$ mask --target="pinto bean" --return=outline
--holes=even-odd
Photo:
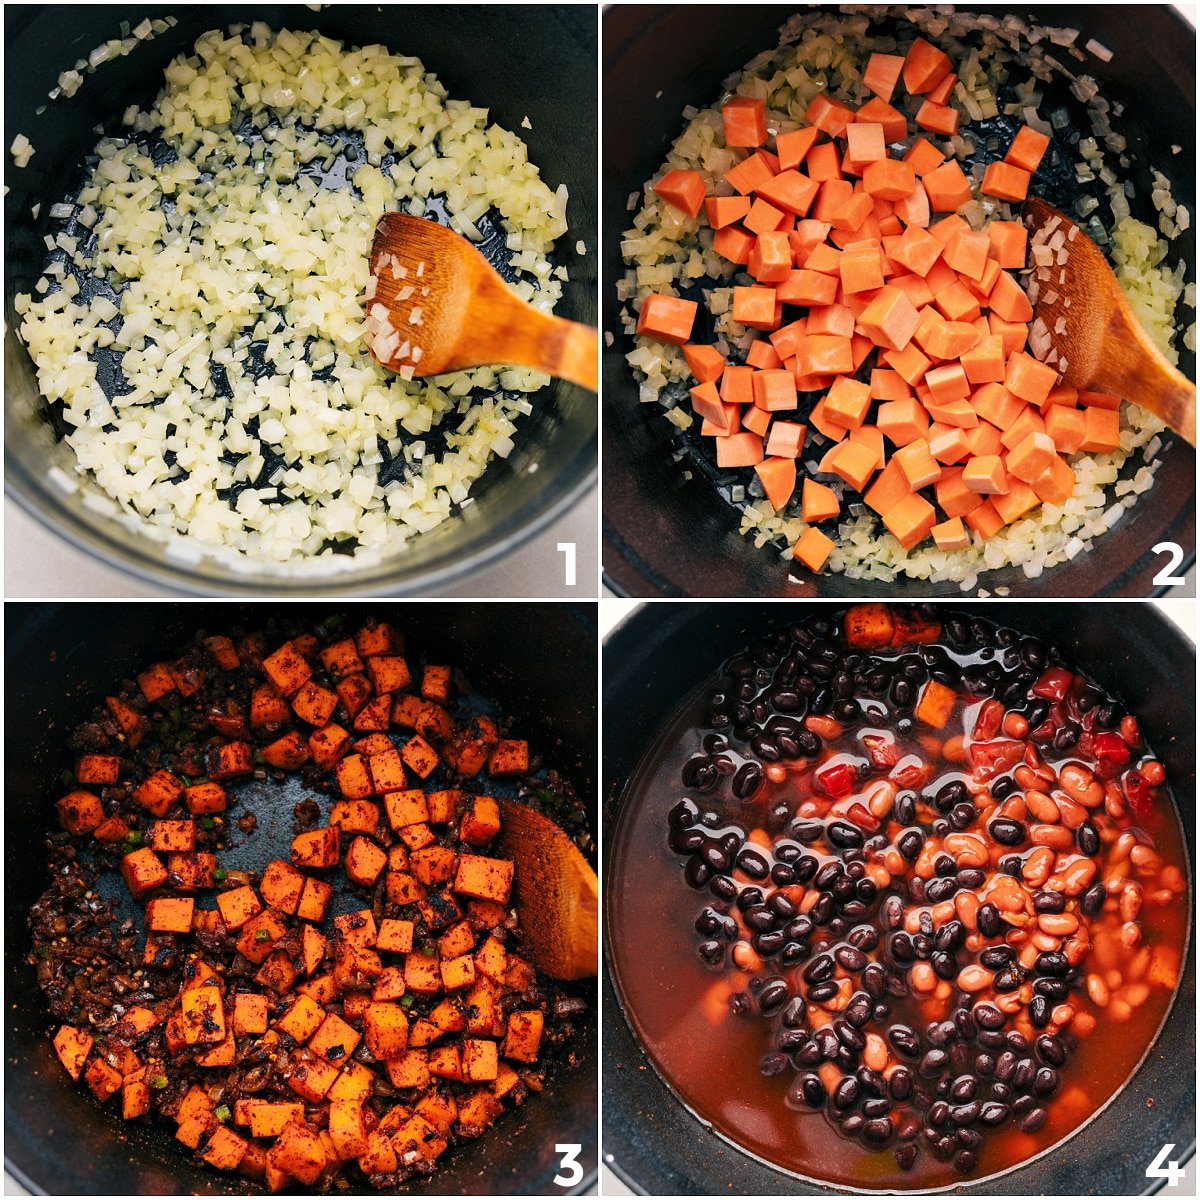
[[[1047,934],[1058,937],[1064,937],[1073,934],[1079,927],[1078,918],[1069,913],[1054,914],[1050,913],[1039,914],[1038,921],[1039,927]]]
[[[1136,920],[1141,910],[1143,902],[1143,890],[1137,882],[1128,882],[1121,891],[1119,901],[1119,911],[1122,921],[1131,922]]]
[[[1030,815],[1040,822],[1048,824],[1054,824],[1060,822],[1060,812],[1058,806],[1051,797],[1044,792],[1034,790],[1030,790],[1025,793],[1025,802]]]
[[[1087,808],[1097,808],[1104,803],[1105,790],[1103,785],[1090,770],[1079,764],[1067,763],[1059,773],[1059,784],[1071,799]]]
[[[994,977],[992,973],[981,966],[973,964],[964,968],[959,974],[957,980],[958,987],[965,992],[974,993],[982,991],[990,986]]]
[[[1056,824],[1038,824],[1030,827],[1029,834],[1031,842],[1035,845],[1052,847],[1058,850],[1065,850],[1071,847],[1074,840],[1072,831],[1064,826]]]
[[[1090,1000],[1099,1007],[1106,1007],[1111,997],[1110,990],[1100,974],[1092,973],[1087,976],[1086,989]]]
[[[1046,846],[1038,846],[1025,861],[1022,867],[1021,874],[1023,879],[1030,887],[1040,888],[1048,881],[1055,864],[1056,858],[1055,851]]]

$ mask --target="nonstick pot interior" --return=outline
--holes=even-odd
[[[8,1169],[31,1191],[62,1195],[245,1194],[247,1182],[195,1166],[165,1130],[121,1122],[119,1109],[101,1105],[62,1071],[46,1034],[52,1023],[32,970],[24,961],[30,947],[27,909],[47,885],[44,842],[62,769],[70,764],[65,738],[114,685],[145,664],[186,647],[198,629],[260,628],[273,616],[297,618],[297,607],[265,604],[52,605],[11,603],[6,608],[6,735],[5,944],[7,964],[5,1043],[5,1153]],[[392,621],[406,633],[411,654],[460,665],[478,692],[497,700],[584,796],[596,795],[596,672],[594,608],[568,605],[475,604],[390,606],[378,604],[357,611]],[[575,1044],[577,1064],[554,1063],[544,1091],[504,1116],[486,1136],[457,1147],[430,1180],[405,1186],[413,1194],[563,1194],[551,1180],[561,1169],[556,1144],[581,1142],[582,1192],[593,1183],[597,1165],[598,1057],[595,983],[580,984],[590,1006]],[[300,613],[315,623],[334,610],[317,603]],[[255,855],[255,838],[249,838],[246,853]]]
[[[684,106],[706,107],[718,97],[722,80],[757,54],[778,44],[778,28],[803,6],[765,5],[613,6],[604,17],[603,325],[616,339],[604,356],[604,566],[607,583],[618,593],[637,596],[885,596],[897,598],[960,594],[956,583],[934,585],[900,576],[892,583],[855,581],[834,573],[788,581],[788,563],[738,534],[739,516],[698,468],[687,481],[672,458],[674,430],[657,404],[639,404],[637,382],[625,359],[634,342],[621,332],[620,305],[612,283],[626,273],[619,242],[632,221],[627,199],[653,176],[682,127]],[[1081,48],[1091,37],[1114,50],[1112,62],[1062,60],[1099,80],[1103,95],[1126,101],[1126,111],[1117,125],[1138,153],[1141,168],[1133,175],[1141,197],[1149,196],[1149,163],[1171,177],[1176,198],[1192,207],[1195,174],[1195,34],[1169,6],[1124,7],[1037,5],[1036,23],[1078,28]],[[1162,591],[1151,581],[1167,561],[1150,550],[1163,540],[1178,542],[1191,563],[1195,547],[1195,453],[1173,436],[1153,487],[1092,550],[1031,580],[1016,568],[987,572],[979,581],[990,590],[1005,585],[1013,596],[1147,596]],[[1172,264],[1181,256],[1194,279],[1194,230],[1172,243]],[[967,6],[1025,17],[1030,10],[1019,6]],[[1185,350],[1180,366],[1194,378],[1195,357]],[[1134,200],[1135,216],[1154,222],[1153,210],[1142,213]]]
[[[26,168],[16,169],[5,155],[5,388],[5,473],[8,490],[40,520],[85,550],[165,586],[207,593],[427,592],[502,556],[561,514],[595,483],[597,404],[592,394],[558,380],[532,398],[533,411],[519,422],[515,450],[508,460],[494,460],[473,491],[475,503],[378,566],[299,581],[278,574],[238,575],[206,557],[192,569],[164,560],[160,544],[84,504],[82,490],[69,496],[48,479],[54,465],[74,479],[73,456],[57,439],[47,419],[31,361],[17,334],[14,295],[31,291],[43,264],[50,205],[63,198],[80,162],[95,147],[97,122],[113,129],[130,103],[147,108],[162,85],[164,66],[209,29],[260,20],[275,28],[314,29],[352,45],[383,44],[401,54],[418,56],[452,95],[489,108],[491,119],[521,135],[549,187],[568,186],[570,227],[555,258],[570,271],[559,313],[593,325],[596,320],[596,19],[588,6],[456,5],[329,5],[316,12],[303,5],[164,6],[150,5],[20,5],[5,9],[5,145],[24,132],[37,151]],[[61,73],[119,31],[119,21],[176,15],[179,25],[89,75],[75,97],[47,100]],[[576,240],[586,243],[587,254],[575,253]]]
[[[1195,649],[1171,624],[1149,605],[1103,604],[1060,606],[1014,602],[1001,605],[946,603],[946,609],[982,616],[1053,642],[1130,705],[1169,773],[1181,819],[1193,888],[1195,853]],[[1157,1188],[1143,1173],[1155,1151],[1166,1142],[1176,1143],[1171,1157],[1184,1162],[1195,1150],[1195,942],[1191,937],[1175,1002],[1151,1052],[1117,1098],[1066,1145],[988,1184],[959,1186],[956,1194],[1136,1195]],[[755,635],[788,621],[786,605],[744,602],[659,604],[642,606],[605,640],[603,699],[606,857],[623,799],[623,790],[650,739],[686,694]],[[636,1191],[654,1195],[764,1195],[811,1194],[818,1190],[739,1151],[690,1114],[652,1068],[622,1013],[609,969],[604,977],[604,1139],[606,1163]],[[794,616],[837,611],[837,604],[797,604]]]

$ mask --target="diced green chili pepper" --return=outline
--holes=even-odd
[[[255,931],[255,941],[261,943],[270,940],[271,935],[268,929],[259,929]]]
[[[414,1002],[414,997],[411,995],[404,995],[400,1001],[402,1007],[406,1009],[411,1008]]]
[[[217,882],[223,882],[227,877],[227,871],[223,868],[216,868],[214,871],[214,880]]]
[[[125,840],[127,844],[132,847],[137,847],[142,845],[144,840],[144,835],[141,831],[133,830],[127,833]]]
[[[151,1087],[157,1090],[162,1090],[166,1088],[168,1084],[168,1080],[165,1075],[157,1074],[151,1080]]]
[[[44,946],[37,946],[34,952],[36,957],[41,960],[47,960],[50,956],[50,951],[48,947]]]
[[[228,1105],[222,1104],[215,1110],[214,1115],[218,1121],[223,1123],[229,1120],[232,1114],[231,1110]]]
[[[205,830],[212,830],[215,826],[215,821],[211,816],[205,815],[199,818],[198,823],[201,828]]]

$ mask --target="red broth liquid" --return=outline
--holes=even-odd
[[[1117,1093],[1149,1049],[1171,1005],[1188,932],[1188,895],[1152,902],[1150,885],[1140,916],[1142,943],[1108,964],[1110,980],[1144,980],[1149,994],[1137,1007],[1098,1006],[1081,987],[1071,989],[1070,1004],[1096,1018],[1096,1031],[1083,1038],[1061,1072],[1061,1086],[1044,1104],[1048,1119],[1035,1133],[1021,1132],[1011,1120],[1000,1129],[987,1130],[975,1167],[966,1176],[931,1154],[922,1139],[915,1166],[904,1171],[893,1157],[896,1139],[878,1151],[842,1134],[820,1108],[816,1110],[787,1097],[800,1072],[790,1065],[779,1075],[764,1077],[758,1064],[775,1049],[779,1020],[733,1012],[730,997],[745,992],[751,977],[728,961],[718,968],[704,964],[696,951],[703,939],[692,923],[706,905],[724,909],[706,889],[692,890],[682,878],[686,858],[668,848],[668,812],[684,795],[746,830],[762,829],[767,809],[784,799],[792,808],[813,794],[813,769],[847,754],[861,758],[860,727],[823,748],[821,758],[777,783],[766,781],[749,802],[734,798],[728,777],[706,795],[688,791],[680,780],[684,762],[701,752],[706,701],[721,680],[716,674],[679,706],[648,748],[628,786],[614,832],[605,900],[609,959],[624,1012],[657,1071],[689,1110],[742,1150],[795,1175],[862,1191],[944,1188],[1008,1170],[1048,1150],[1076,1130]],[[1178,815],[1163,786],[1152,810],[1133,825],[1151,838],[1163,862],[1187,869]],[[932,1018],[929,1006],[909,997],[896,1002],[886,1024],[901,1021],[921,1031]],[[963,729],[964,707],[969,723],[981,699],[960,693],[945,733]],[[1094,933],[1120,930],[1120,915],[1106,910],[1090,922]],[[934,780],[967,766],[935,760],[915,746],[934,767]],[[1095,944],[1084,966],[1089,973],[1106,974]],[[807,962],[769,972],[799,981]],[[1072,759],[1069,752],[1043,755],[1051,764]],[[878,924],[877,905],[863,921]],[[741,766],[736,742],[727,753]],[[896,737],[904,747],[914,735]],[[874,1021],[863,1032],[884,1028]]]

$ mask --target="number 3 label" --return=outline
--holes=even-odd
[[[1145,1171],[1146,1177],[1166,1180],[1166,1186],[1171,1187],[1178,1186],[1184,1174],[1184,1170],[1180,1166],[1177,1161],[1168,1161],[1168,1156],[1175,1148],[1175,1143],[1162,1145],[1160,1150]]]
[[[1168,558],[1168,562],[1154,577],[1153,582],[1154,586],[1166,586],[1182,584],[1186,582],[1185,577],[1174,573],[1182,562],[1184,557],[1184,552],[1178,544],[1173,542],[1162,542],[1152,547],[1152,552],[1156,554],[1165,554]]]
[[[580,1143],[555,1144],[555,1153],[562,1155],[561,1170],[553,1179],[553,1183],[561,1187],[572,1187],[578,1184],[583,1178],[583,1168],[577,1160],[582,1148]]]

